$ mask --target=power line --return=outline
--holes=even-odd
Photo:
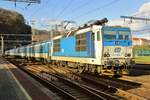
[[[55,16],[54,15],[54,9],[56,6],[60,1],[58,0],[58,1],[54,3],[56,4],[51,5],[51,15]],[[50,14],[50,13],[49,12],[49,14]]]
[[[3,36],[32,36],[32,34],[0,34]]]
[[[60,17],[64,12],[65,10],[69,8],[69,7],[73,2],[74,1],[70,0],[67,4],[60,12],[57,16],[56,18]]]
[[[4,42],[10,42],[8,43],[13,42],[19,42],[26,43],[24,42],[30,43],[33,41],[21,40],[4,40]]]
[[[114,0],[110,2],[101,6],[102,7],[98,7],[94,9],[88,11],[78,16],[73,18],[72,20],[80,18],[89,14],[93,13],[98,10],[108,7],[117,2],[121,0]]]
[[[88,0],[88,1],[80,5],[75,8],[70,10],[68,13],[72,13],[72,10],[74,14],[76,11],[80,11],[79,10],[80,7],[80,9],[86,6],[90,3],[92,3],[90,1],[92,0]],[[78,10],[77,10],[77,9],[78,9]]]
[[[9,1],[18,2],[31,3],[40,3],[42,1],[38,0],[2,0],[5,1]]]
[[[43,5],[30,15],[29,17],[33,16],[38,13],[41,9],[45,8],[48,3],[49,5],[49,1],[51,0],[47,0],[44,4],[45,5]]]
[[[144,32],[147,31],[145,32],[150,32],[150,29],[149,28],[147,29],[135,30],[131,31],[134,32]],[[150,34],[150,33],[149,33],[149,34]]]

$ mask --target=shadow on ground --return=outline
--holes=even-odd
[[[150,64],[137,64],[133,66],[133,67],[130,71],[128,76],[139,76],[146,75],[150,75]]]

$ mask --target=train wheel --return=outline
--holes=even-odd
[[[88,68],[87,73],[92,73],[92,68],[89,64]]]
[[[48,62],[45,58],[44,60],[44,64],[46,64],[47,66]]]

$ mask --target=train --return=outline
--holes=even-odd
[[[5,51],[5,55],[18,57],[27,58],[31,60],[39,60],[46,63],[50,64],[54,64],[58,66],[63,66],[75,69],[76,71],[80,73],[84,72],[93,73],[97,73],[103,75],[107,74],[108,75],[121,75],[128,74],[131,67],[132,67],[133,63],[132,39],[131,30],[127,27],[116,26],[96,25],[94,24],[87,27],[84,27],[72,32],[70,32],[66,35],[61,35],[54,37],[50,40],[39,42],[25,46],[23,46]]]

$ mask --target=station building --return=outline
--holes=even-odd
[[[133,40],[133,45],[150,45],[150,40],[142,38],[135,38],[131,39]]]
[[[150,40],[142,38],[134,38],[132,39],[133,41],[133,49],[134,55],[135,57],[142,56],[150,56]]]

